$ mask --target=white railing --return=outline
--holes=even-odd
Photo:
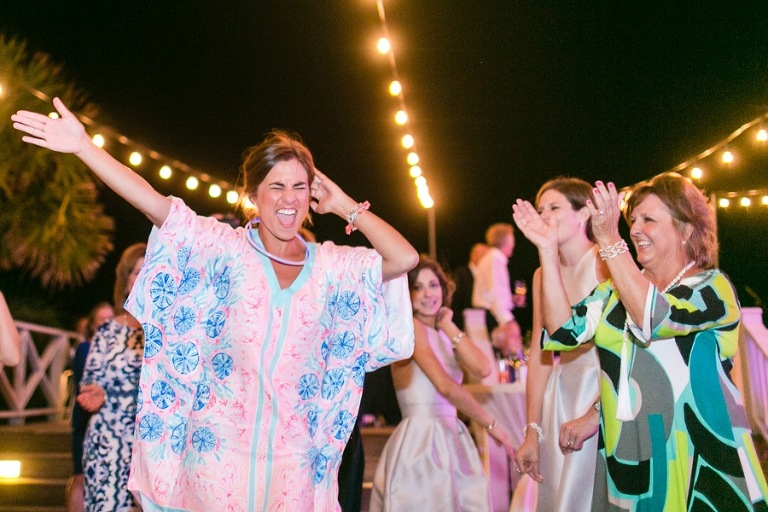
[[[740,333],[740,346],[738,356],[734,359],[733,378],[742,395],[752,431],[761,433],[768,440],[768,330],[763,323],[763,313],[761,307],[742,308],[742,321]]]
[[[20,336],[21,348],[21,362],[14,367],[0,368],[0,392],[8,408],[0,411],[0,419],[8,419],[10,424],[23,424],[26,417],[47,416],[48,421],[62,420],[67,415],[69,395],[66,368],[70,355],[70,347],[80,339],[76,333],[19,321],[14,321]],[[34,396],[35,404],[31,403]]]

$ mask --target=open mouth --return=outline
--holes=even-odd
[[[282,226],[287,228],[292,227],[295,223],[297,213],[296,209],[281,209],[277,211],[276,217]]]

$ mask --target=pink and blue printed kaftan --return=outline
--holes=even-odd
[[[380,255],[372,249],[310,244],[308,261],[292,285],[281,291],[269,260],[250,245],[247,232],[194,213],[176,197],[167,220],[150,237],[144,266],[127,303],[127,309],[142,323],[145,333],[145,355],[137,406],[137,428],[129,487],[139,493],[143,510],[244,511],[248,510],[337,511],[337,469],[357,414],[365,372],[410,356],[413,346],[413,327],[405,278],[382,285]]]

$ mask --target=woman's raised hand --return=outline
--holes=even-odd
[[[530,202],[519,199],[512,205],[513,211],[513,218],[516,224],[521,231],[537,248],[541,249],[557,247],[558,239],[557,233],[558,229],[557,221],[552,220],[551,224],[544,221]]]
[[[613,243],[620,237],[618,225],[621,214],[620,207],[624,197],[624,193],[618,193],[614,184],[610,182],[606,185],[601,181],[597,181],[593,190],[594,201],[587,201],[587,207],[590,209],[592,230],[595,237],[598,241],[603,240],[609,243]]]
[[[453,324],[453,312],[450,308],[443,306],[439,310],[436,316],[436,327],[444,332],[445,332],[445,328]]]
[[[350,205],[355,205],[354,201],[336,184],[323,173],[315,168],[315,176],[310,188],[310,192],[312,199],[310,205],[313,211],[320,214],[335,212],[343,216],[347,214],[350,210]]]
[[[77,118],[63,103],[59,98],[54,98],[53,103],[61,117],[57,119],[52,119],[45,115],[22,110],[10,117],[14,122],[13,127],[18,130],[29,134],[22,137],[23,142],[37,145],[55,151],[65,153],[79,153],[83,147],[83,141],[87,137],[83,125]]]

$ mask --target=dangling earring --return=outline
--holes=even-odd
[[[687,244],[687,240],[683,240],[682,243],[683,247],[684,246]]]

